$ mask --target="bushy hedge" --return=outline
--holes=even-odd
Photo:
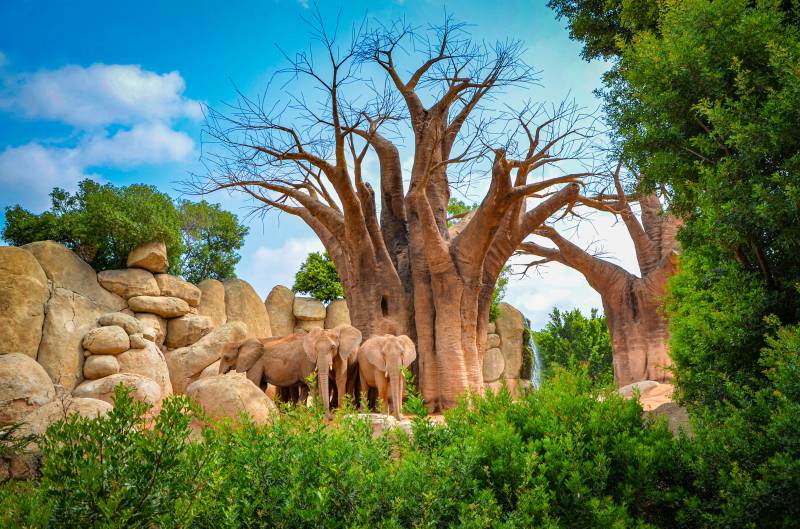
[[[422,418],[415,419],[411,439],[400,429],[373,439],[371,425],[341,411],[326,425],[321,410],[289,407],[269,426],[220,427],[206,431],[202,440],[190,440],[190,422],[199,412],[183,397],[171,397],[148,429],[145,408],[122,391],[109,417],[91,420],[72,418],[51,428],[40,443],[44,455],[40,480],[0,486],[0,525],[11,527],[277,527],[281,528],[430,527],[508,528],[749,527],[762,515],[771,527],[788,527],[797,517],[797,447],[798,391],[789,381],[798,366],[797,355],[785,355],[786,347],[775,344],[775,364],[766,366],[780,381],[781,397],[762,395],[762,404],[746,408],[763,419],[755,422],[739,409],[731,411],[730,420],[707,431],[701,422],[696,438],[673,438],[663,422],[643,420],[640,405],[594,385],[586,374],[559,372],[514,403],[506,391],[474,399],[448,412],[446,425],[432,425]],[[763,406],[777,405],[780,400],[779,414],[763,416]]]

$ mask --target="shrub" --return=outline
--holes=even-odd
[[[293,288],[293,292],[307,294],[318,300],[326,303],[344,296],[344,291],[342,287],[338,273],[330,256],[327,252],[311,252],[296,273]]]

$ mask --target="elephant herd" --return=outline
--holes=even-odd
[[[351,325],[341,325],[333,329],[314,329],[307,333],[297,333],[281,337],[256,339],[252,338],[241,342],[228,344],[223,351],[218,372],[223,374],[235,369],[265,391],[268,383],[276,387],[282,399],[305,402],[308,392],[307,380],[312,373],[316,373],[320,398],[327,414],[330,408],[332,392],[335,396],[336,404],[342,407],[346,393],[356,400],[361,394],[370,395],[370,389],[387,407],[389,412],[399,417],[402,407],[404,383],[401,367],[408,367],[416,357],[416,349],[409,336],[379,335],[373,336],[362,342],[362,333]],[[328,386],[333,377],[333,387]]]

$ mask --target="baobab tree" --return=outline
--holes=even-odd
[[[642,380],[668,381],[672,378],[668,369],[671,363],[668,353],[669,330],[663,307],[667,281],[676,271],[678,219],[667,212],[655,192],[640,192],[626,196],[620,178],[623,163],[618,163],[612,175],[616,194],[601,193],[593,197],[578,196],[573,203],[613,214],[621,218],[633,243],[640,272],[638,276],[611,262],[589,252],[567,239],[551,226],[540,226],[534,233],[549,239],[556,247],[544,246],[529,240],[519,245],[519,253],[536,255],[541,258],[525,265],[526,269],[550,262],[557,262],[574,269],[584,276],[592,288],[600,294],[612,343],[614,375],[616,383],[619,387]],[[637,218],[631,206],[631,202],[638,203],[641,211],[641,219]]]
[[[420,31],[401,24],[357,27],[346,45],[340,47],[317,13],[311,34],[322,53],[302,52],[288,59],[290,79],[282,90],[283,103],[271,97],[252,99],[239,93],[238,102],[224,110],[208,109],[205,133],[211,144],[204,157],[208,171],[192,180],[195,193],[234,189],[251,197],[261,212],[276,210],[302,219],[321,240],[338,270],[352,320],[365,336],[384,333],[409,334],[417,345],[419,386],[430,409],[451,408],[463,391],[483,391],[482,365],[491,294],[502,268],[524,238],[579,195],[579,181],[589,170],[563,171],[560,164],[584,157],[592,132],[592,118],[572,104],[546,105],[525,104],[516,110],[498,104],[495,96],[505,88],[535,84],[535,72],[522,60],[523,48],[517,41],[490,45],[472,41],[463,26],[448,20],[443,25]],[[447,207],[452,187],[475,181],[488,188],[476,211],[455,230],[447,230]],[[401,148],[412,162],[404,175]],[[376,175],[369,174],[370,156],[377,160]]]

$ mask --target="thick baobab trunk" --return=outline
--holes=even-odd
[[[667,321],[661,303],[665,288],[665,284],[653,285],[640,278],[629,277],[623,283],[612,286],[602,296],[604,311],[612,342],[614,373],[616,383],[619,387],[643,380],[654,380],[660,382],[667,382],[672,378],[668,369],[671,362],[668,353],[669,334]]]

